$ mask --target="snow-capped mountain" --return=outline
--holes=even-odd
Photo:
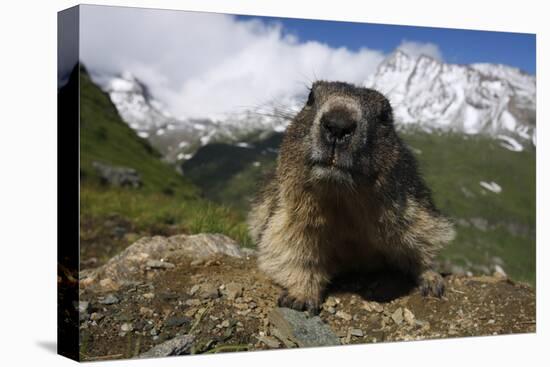
[[[364,86],[378,90],[388,97],[393,106],[396,122],[403,125],[417,124],[426,129],[438,129],[458,131],[470,134],[486,133],[498,138],[511,149],[518,151],[525,140],[532,140],[534,145],[536,126],[536,84],[534,76],[528,75],[515,68],[502,65],[488,64],[457,65],[444,63],[427,56],[412,57],[400,51],[396,51],[380,64],[376,72],[366,79]]]
[[[526,144],[535,144],[536,126],[536,78],[509,66],[490,64],[457,65],[445,63],[427,56],[413,57],[398,50],[382,62],[374,74],[367,76],[363,85],[380,91],[388,97],[394,109],[396,124],[401,127],[413,126],[427,131],[448,130],[472,134],[488,134],[500,140],[501,144],[510,150],[521,151]],[[107,92],[122,117],[141,137],[146,138],[171,162],[190,158],[199,147],[214,141],[224,141],[242,145],[252,135],[261,132],[284,132],[292,115],[301,109],[305,96],[293,96],[257,108],[230,113],[222,117],[206,117],[199,119],[178,119],[166,111],[160,102],[152,96],[145,84],[126,71],[120,76],[92,75],[93,79]]]
[[[291,98],[285,102],[271,103],[252,109],[229,113],[222,117],[210,118],[211,117],[180,119],[176,118],[166,111],[161,103],[152,96],[146,85],[128,71],[116,76],[92,73],[92,78],[109,96],[122,118],[140,137],[148,139],[154,147],[162,153],[167,161],[172,162],[184,159],[189,159],[199,147],[214,141],[228,141],[242,145],[246,143],[239,140],[260,132],[281,132],[285,130],[293,114],[298,111],[302,103],[299,98]]]

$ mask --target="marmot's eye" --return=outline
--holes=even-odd
[[[314,102],[314,95],[313,90],[310,90],[306,104],[308,106],[312,106]]]

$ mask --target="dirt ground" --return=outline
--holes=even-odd
[[[180,257],[173,268],[150,269],[139,282],[110,292],[96,293],[90,289],[81,290],[81,304],[85,305],[85,311],[80,313],[80,358],[85,361],[132,358],[177,335],[190,334],[196,337],[190,353],[211,353],[293,347],[279,339],[269,320],[268,314],[274,308],[281,289],[276,286],[257,269],[254,257],[236,258],[221,255],[201,261]],[[535,292],[531,287],[496,276],[469,277],[452,275],[446,277],[446,294],[442,299],[422,297],[415,288],[394,274],[373,274],[369,275],[352,275],[335,281],[328,291],[319,317],[340,339],[341,344],[366,343],[535,332]]]

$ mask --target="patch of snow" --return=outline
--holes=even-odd
[[[136,134],[140,137],[145,139],[149,137],[149,133],[142,131],[140,131]]]
[[[156,135],[159,136],[163,135],[165,134],[165,130],[164,129],[160,129],[156,131]]]
[[[524,149],[523,147],[518,141],[511,137],[504,135],[500,134],[496,137],[500,140],[500,145],[505,148],[512,151],[517,152],[523,151]]]
[[[258,167],[262,164],[258,161],[254,161],[256,162],[253,162],[253,165],[254,167]]]
[[[185,141],[181,141],[178,145],[178,148],[183,148],[189,145],[189,142]]]
[[[236,146],[244,148],[252,148],[251,144],[244,142],[239,142],[235,144],[237,145]]]
[[[480,181],[479,184],[484,188],[490,191],[498,194],[502,192],[502,189],[500,185],[493,181],[489,182],[484,181]]]

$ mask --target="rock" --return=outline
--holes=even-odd
[[[182,317],[171,317],[166,320],[164,324],[165,326],[170,327],[179,327],[183,325],[187,325],[191,323],[192,319],[188,317],[184,316],[180,316]]]
[[[149,316],[149,317],[153,315],[154,311],[151,309],[147,307],[142,307],[144,306],[140,307],[139,312],[142,315]]]
[[[301,347],[339,345],[340,343],[338,338],[327,325],[322,322],[319,316],[309,317],[306,313],[293,310],[286,308],[275,308],[270,312],[268,317],[270,322],[280,333],[281,337],[288,339]]]
[[[363,331],[361,329],[353,328],[351,329],[350,330],[350,335],[358,337],[363,337],[364,335]]]
[[[100,313],[94,312],[90,315],[90,320],[95,321],[99,321],[105,316]]]
[[[403,310],[402,308],[398,308],[392,313],[391,318],[397,325],[400,325],[403,321]]]
[[[188,293],[189,293],[189,295],[193,296],[197,293],[200,288],[200,286],[199,285],[195,285],[192,287],[191,288]]]
[[[478,217],[473,217],[475,218],[470,218],[470,223],[476,228],[482,231],[487,231],[489,228],[489,223],[487,219]]]
[[[85,301],[79,301],[77,307],[79,313],[87,313],[88,311],[89,306],[89,302]]]
[[[148,260],[146,263],[146,267],[153,269],[170,269],[175,267],[175,265],[171,263],[160,260]]]
[[[185,304],[188,306],[197,306],[201,304],[201,301],[198,299],[196,298],[192,298],[185,301]]]
[[[334,307],[330,306],[324,306],[324,308],[327,312],[331,314],[335,314],[336,313],[336,309]]]
[[[335,316],[340,318],[346,321],[350,321],[352,320],[352,316],[349,314],[341,310],[340,310],[336,312]]]
[[[218,287],[210,283],[205,283],[207,284],[202,284],[200,287],[200,295],[199,293],[200,298],[205,299],[214,299],[219,297],[219,294]]]
[[[257,336],[257,338],[260,342],[264,343],[267,347],[274,349],[275,348],[279,348],[280,346],[280,342],[275,338],[270,336],[260,335],[262,336]]]
[[[224,320],[220,325],[222,326],[220,327],[226,328],[230,326],[230,321],[228,320]]]
[[[406,323],[412,326],[413,325],[415,324],[415,316],[409,309],[405,308],[403,310],[403,318]]]
[[[325,306],[330,307],[336,307],[337,305],[337,303],[334,297],[328,297],[324,303]]]
[[[148,299],[153,299],[155,296],[155,294],[151,292],[147,292],[149,293],[144,293],[142,296],[143,298]]]
[[[243,285],[238,283],[232,282],[225,285],[224,294],[229,300],[234,300],[237,298],[242,296],[243,292]]]
[[[160,357],[181,355],[190,354],[190,351],[193,344],[194,338],[192,335],[184,335],[176,336],[176,337],[158,345],[157,345],[148,351],[137,357],[139,358],[151,358]]]
[[[129,332],[133,330],[133,325],[130,323],[125,323],[121,325],[120,330],[123,332]]]
[[[507,275],[506,273],[500,265],[496,264],[495,266],[494,264],[494,269],[493,276],[497,278],[503,279],[507,279]]]
[[[96,170],[100,177],[102,183],[109,185],[123,187],[128,187],[139,188],[142,184],[140,176],[136,170],[132,168],[118,166],[112,166],[95,161],[91,164]]]
[[[106,297],[99,301],[99,303],[106,305],[110,305],[114,304],[119,303],[119,300],[115,295],[111,294],[110,294],[106,296]]]
[[[362,307],[364,309],[369,312],[374,312],[379,313],[383,312],[383,308],[378,302],[372,301],[364,301]]]
[[[120,286],[142,280],[144,276],[144,270],[148,265],[161,266],[166,269],[171,263],[160,260],[165,259],[177,258],[184,256],[194,259],[204,259],[217,254],[222,254],[233,257],[244,258],[255,252],[251,250],[242,248],[235,241],[224,235],[218,234],[198,234],[196,235],[179,235],[168,237],[159,236],[149,237],[143,237],[112,258],[104,265],[94,269],[85,269],[79,275],[81,287],[98,287],[100,291],[117,290]],[[151,271],[150,276],[156,276]]]

